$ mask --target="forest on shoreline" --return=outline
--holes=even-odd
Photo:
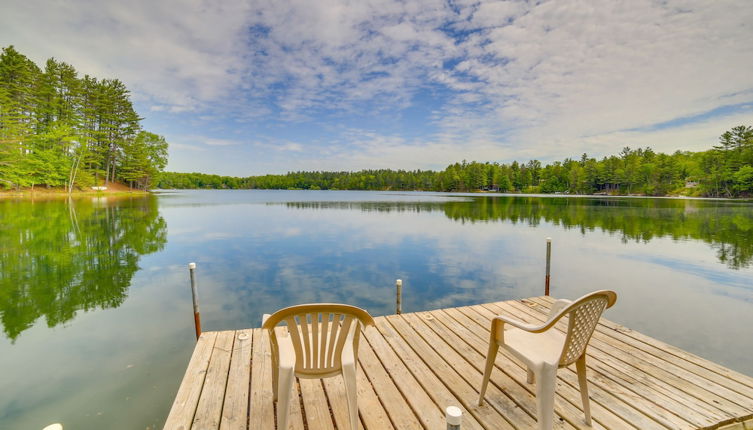
[[[50,58],[42,68],[9,45],[0,54],[0,189],[21,190],[39,187],[60,189],[70,193],[76,190],[90,190],[92,186],[101,187],[116,182],[127,184],[132,188],[147,189],[153,187],[155,178],[167,164],[167,143],[162,136],[143,130],[140,123],[142,119],[135,111],[131,102],[129,91],[119,79],[99,79],[86,75],[80,77],[73,66]]]
[[[678,151],[672,154],[657,153],[649,148],[633,149],[626,147],[617,155],[597,159],[584,154],[578,159],[570,158],[545,165],[536,160],[520,163],[501,164],[496,162],[463,162],[450,165],[442,171],[416,170],[393,170],[389,169],[333,172],[303,171],[277,175],[238,177],[193,173],[162,172],[155,185],[159,189],[262,189],[369,190],[467,192],[482,191],[537,193],[635,195],[655,196],[678,195],[705,197],[745,197],[753,195],[753,127],[741,125],[723,133],[718,144],[709,150],[700,152]]]

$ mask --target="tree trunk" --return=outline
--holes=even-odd
[[[106,186],[108,182],[110,169],[110,158],[108,154],[108,156],[105,165],[104,185]],[[100,184],[95,184],[98,185]]]
[[[71,171],[69,175],[69,181],[68,194],[70,195],[72,192],[73,185],[74,185],[78,167],[81,159],[81,155],[79,157],[71,168]]]

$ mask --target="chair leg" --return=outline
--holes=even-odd
[[[536,370],[536,393],[538,430],[552,430],[553,426],[554,408],[554,399],[556,383],[556,375],[557,367],[543,366]]]
[[[355,363],[343,363],[342,371],[347,399],[350,427],[353,430],[358,430],[358,416],[357,393],[356,371],[356,367]]]
[[[273,362],[272,370],[272,374],[273,396],[273,400],[275,403],[278,399],[278,397],[279,367],[274,365],[274,363]]]
[[[587,425],[591,425],[590,402],[589,399],[588,388],[586,374],[586,357],[585,352],[581,357],[576,360],[576,365],[580,389],[585,417],[585,422]]]
[[[290,400],[295,377],[293,368],[283,368],[278,370],[279,374],[277,398],[277,430],[288,430],[288,416]]]
[[[496,342],[493,336],[491,336],[487,356],[484,374],[480,390],[478,404],[480,407],[483,403],[484,396],[488,385],[490,377],[498,351],[499,347]]]

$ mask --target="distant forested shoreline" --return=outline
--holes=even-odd
[[[657,153],[649,148],[637,149],[624,148],[619,154],[597,160],[584,154],[578,159],[567,159],[544,165],[536,159],[525,163],[463,162],[450,165],[442,171],[388,169],[332,172],[305,171],[276,175],[236,177],[194,173],[162,172],[155,185],[159,189],[268,189],[353,190],[408,190],[458,192],[491,191],[504,192],[630,195],[662,196],[679,195],[706,197],[747,197],[753,195],[753,127],[739,126],[721,134],[718,145],[706,151],[699,152],[679,151],[672,154]]]
[[[163,170],[167,162],[167,143],[163,137],[143,130],[140,123],[142,119],[133,108],[128,90],[122,82],[116,79],[99,79],[87,75],[80,77],[73,66],[50,58],[42,69],[10,45],[0,52],[0,189],[22,190],[41,186],[63,189],[69,193],[77,189],[106,186],[112,182],[124,183],[133,188],[147,189],[153,187],[155,177]]]

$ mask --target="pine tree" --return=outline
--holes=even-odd
[[[138,164],[139,186],[146,187],[166,164],[166,143],[162,137],[149,133],[137,140],[141,132],[140,118],[133,108],[128,88],[118,79],[98,79],[88,76],[78,79],[75,67],[52,59],[46,61],[44,71],[10,46],[3,49],[0,58],[0,187],[22,187],[43,184],[49,186],[84,187],[100,181],[106,182],[125,179],[119,172],[125,159],[130,163],[128,175],[134,175],[134,163]]]
[[[29,182],[26,176],[28,165],[23,161],[30,151],[27,145],[27,138],[33,134],[36,120],[34,113],[36,102],[35,85],[36,79],[40,72],[38,68],[34,63],[14,49],[12,45],[3,49],[0,55],[0,176],[3,180],[3,185],[28,186]]]

